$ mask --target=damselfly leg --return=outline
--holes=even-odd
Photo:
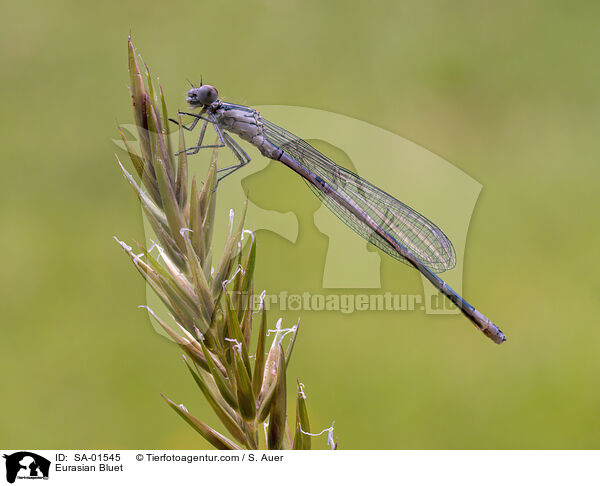
[[[185,152],[188,155],[194,155],[198,153],[201,148],[220,148],[225,146],[225,142],[220,130],[216,125],[216,120],[203,117],[201,112],[198,114],[179,112],[179,114],[191,116],[195,118],[189,126],[181,125],[182,128],[188,131],[192,131],[200,120],[204,120],[196,146],[187,148],[184,151],[178,152],[174,155],[178,155]],[[209,123],[213,124],[219,136],[220,144],[202,145],[206,132],[207,127]],[[168,120],[176,123],[179,127],[179,122],[171,118]]]
[[[217,170],[217,172],[222,172],[229,171],[222,175],[218,177],[217,184],[222,180],[250,162],[252,160],[248,155],[236,141],[227,133],[223,132],[225,143],[230,150],[231,150],[238,160],[240,164],[236,164],[228,167],[222,168]]]
[[[251,159],[239,144],[228,134],[222,131],[218,125],[216,119],[212,113],[206,113],[207,117],[201,116],[206,112],[203,110],[198,114],[183,112],[179,112],[180,115],[186,115],[191,116],[195,119],[187,126],[182,124],[181,127],[188,131],[193,131],[200,120],[204,120],[196,146],[188,148],[181,152],[174,154],[177,155],[184,152],[188,155],[196,155],[201,149],[208,148],[219,148],[227,146],[238,160],[239,163],[226,167],[217,170],[217,172],[226,172],[217,178],[217,184],[226,177],[230,175],[240,168],[249,163]],[[212,124],[218,137],[220,143],[216,144],[203,145],[203,141],[205,136],[208,123]],[[179,126],[179,121],[172,119],[168,119],[172,122]]]

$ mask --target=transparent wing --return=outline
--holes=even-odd
[[[416,211],[352,172],[336,164],[305,141],[265,119],[261,119],[265,138],[270,142],[283,150],[333,187],[336,191],[362,209],[390,235],[405,246],[436,274],[453,268],[456,264],[456,255],[452,244],[446,235],[431,221]],[[388,254],[404,263],[409,264],[388,242],[352,213],[325,194],[320,188],[305,181],[318,198],[335,214],[351,228],[365,239]]]

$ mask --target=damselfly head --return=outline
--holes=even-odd
[[[186,101],[192,106],[205,106],[209,105],[217,100],[218,96],[217,89],[210,85],[204,85],[199,87],[190,89],[187,93]]]

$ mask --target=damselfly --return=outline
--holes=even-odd
[[[362,237],[393,257],[415,268],[466,315],[478,329],[499,345],[506,340],[504,334],[489,319],[467,302],[436,274],[452,268],[456,265],[455,251],[449,239],[435,224],[419,213],[350,171],[336,164],[305,141],[263,118],[257,111],[248,107],[220,101],[215,88],[208,84],[188,90],[187,101],[191,107],[202,109],[197,113],[179,112],[195,118],[190,125],[182,127],[191,132],[201,120],[203,122],[196,146],[186,149],[187,154],[197,154],[201,148],[228,147],[239,161],[236,165],[220,169],[219,181],[250,162],[250,157],[229,133],[235,134],[256,147],[266,157],[281,162],[300,175],[323,203],[346,224]],[[203,145],[208,124],[213,126],[217,134],[219,143]]]

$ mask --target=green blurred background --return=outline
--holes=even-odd
[[[158,397],[161,391],[210,423],[217,424],[181,362],[178,349],[153,331],[146,314],[135,307],[146,300],[143,282],[111,238],[115,234],[127,241],[144,238],[140,211],[114,160],[115,122],[131,123],[125,41],[130,30],[140,53],[163,84],[171,111],[182,105],[187,78],[213,83],[233,101],[251,105],[282,104],[318,108],[360,119],[412,140],[446,159],[484,185],[469,230],[464,268],[464,294],[504,329],[510,341],[499,347],[485,339],[461,316],[431,316],[421,312],[359,314],[305,313],[289,373],[305,382],[313,429],[326,428],[334,419],[340,448],[600,448],[600,329],[596,312],[599,264],[592,250],[600,244],[597,221],[600,148],[600,69],[595,48],[600,42],[600,4],[564,1],[452,2],[277,2],[273,0],[234,2],[45,2],[37,1],[5,6],[0,24],[0,74],[2,86],[0,289],[2,304],[0,448],[204,448],[208,446]],[[320,282],[304,257],[271,266],[290,246],[273,233],[260,232],[257,287],[276,290],[284,286],[317,290]],[[282,170],[282,185],[298,195],[292,206],[303,229],[296,250],[306,256],[323,253],[327,243],[310,221],[319,204],[298,179]],[[391,288],[411,294],[423,292],[420,276],[389,258],[382,258],[382,272]],[[256,175],[251,184],[266,198],[273,180],[266,173],[263,183]],[[282,313],[288,324],[298,315]]]

